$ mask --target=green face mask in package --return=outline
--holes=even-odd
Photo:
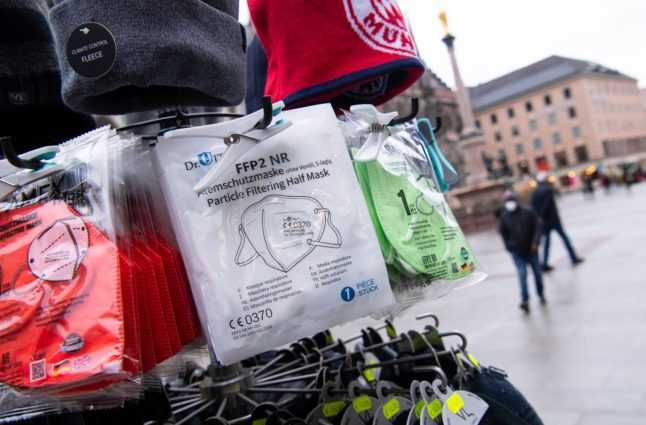
[[[436,181],[432,166],[418,139],[413,125],[406,125],[403,130],[391,132],[382,145],[375,159],[366,161],[357,158],[362,143],[368,138],[366,129],[360,126],[362,120],[355,118],[355,123],[347,122],[342,125],[353,159],[353,163],[388,270],[391,286],[422,287],[441,282],[450,283],[435,285],[437,292],[430,291],[435,295],[445,294],[448,287],[455,289],[481,281],[487,276],[478,272],[479,264]]]

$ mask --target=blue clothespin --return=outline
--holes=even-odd
[[[425,118],[417,120],[417,125],[419,133],[426,145],[432,164],[437,176],[440,189],[444,192],[449,189],[449,185],[456,183],[459,179],[458,174],[455,169],[443,155],[435,139],[432,126],[429,120]]]

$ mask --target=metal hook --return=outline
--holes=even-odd
[[[438,367],[434,366],[420,366],[418,367],[414,367],[412,371],[419,372],[433,372],[441,378],[442,384],[441,388],[444,393],[448,385],[448,380],[446,375],[442,369]]]
[[[430,313],[426,313],[426,314],[417,315],[416,318],[416,320],[420,320],[425,318],[429,318],[429,317],[434,319],[435,323],[434,327],[436,328],[439,327],[439,321],[438,317],[434,314]]]
[[[439,333],[438,336],[443,339],[444,337],[449,336],[457,336],[462,340],[462,344],[463,345],[459,346],[459,350],[465,350],[467,346],[467,341],[466,336],[459,332],[455,331],[453,331],[449,332]]]
[[[419,103],[418,98],[414,97],[411,100],[411,112],[405,116],[397,117],[391,120],[391,122],[387,125],[392,126],[399,125],[412,120],[416,117],[419,109]]]
[[[10,137],[0,137],[0,147],[1,147],[5,157],[10,164],[16,167],[20,168],[36,170],[44,166],[46,164],[37,160],[29,160],[21,158],[17,155],[15,151]]]

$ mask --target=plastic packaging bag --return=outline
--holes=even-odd
[[[251,130],[262,116],[259,112],[225,123],[172,131],[159,138],[154,150],[157,170],[171,211],[173,223],[188,270],[200,317],[219,361],[231,363],[359,317],[368,315],[394,302],[374,232],[333,112],[329,104],[281,112],[278,123],[264,130]]]
[[[432,165],[414,124],[408,123],[395,127],[387,127],[390,117],[380,113],[371,105],[357,106],[357,114],[346,111],[344,120],[340,124],[353,160],[356,175],[361,186],[388,270],[389,279],[398,302],[397,311],[412,303],[428,297],[439,297],[451,290],[481,281],[487,276],[479,271],[479,264],[442,193],[438,186]]]
[[[132,379],[140,373],[138,338],[128,333],[125,321],[136,314],[133,296],[130,270],[131,264],[115,244],[111,205],[107,187],[107,161],[106,140],[115,134],[107,128],[101,128],[61,145],[59,152],[41,168],[43,178],[24,185],[0,201],[0,279],[2,283],[0,299],[2,362],[0,369],[2,411],[25,404],[39,404],[43,410],[53,406],[78,407],[83,400],[99,405],[138,396],[141,387]],[[12,176],[19,181],[20,175],[32,172],[20,169]]]

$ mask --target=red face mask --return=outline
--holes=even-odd
[[[0,365],[0,381],[18,387],[59,391],[103,381],[125,379],[135,371],[137,364],[124,360],[124,350],[128,350],[124,329],[124,303],[122,299],[122,270],[124,265],[116,246],[63,202],[50,202],[17,209],[0,212],[0,281],[1,285],[0,306],[0,342],[2,358]]]

